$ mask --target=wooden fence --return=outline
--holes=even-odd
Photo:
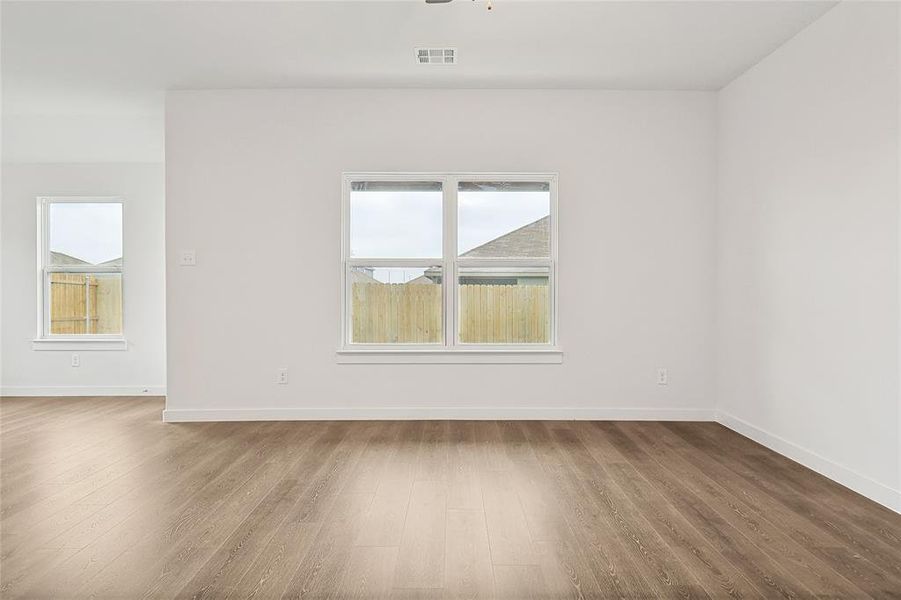
[[[549,339],[549,288],[545,285],[461,285],[460,290],[460,342],[468,343],[547,343]]]
[[[352,291],[352,340],[357,343],[440,343],[442,338],[442,285],[422,285],[354,283]],[[462,343],[547,343],[549,339],[549,306],[548,287],[541,285],[462,285],[460,289],[460,339]]]
[[[50,306],[51,334],[121,334],[122,320],[121,278],[114,276],[93,275],[66,273],[52,273],[50,283],[51,302]]]

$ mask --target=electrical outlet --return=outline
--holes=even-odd
[[[72,354],[71,357],[71,367],[79,367],[80,365],[80,358],[79,354]]]
[[[668,374],[667,369],[663,368],[659,368],[657,371],[657,385],[668,385]]]
[[[191,267],[196,266],[196,254],[194,250],[185,250],[179,252],[178,259],[178,266],[189,266]]]
[[[288,383],[288,369],[279,369],[277,379],[277,383],[283,385]]]

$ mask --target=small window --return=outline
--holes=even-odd
[[[40,282],[40,314],[39,339],[68,338],[87,339],[121,337],[123,333],[123,203],[118,198],[39,198]]]
[[[342,321],[342,346],[348,350],[412,349],[460,351],[552,348],[556,346],[555,331],[555,177],[538,175],[516,176],[380,174],[376,175],[345,176],[343,277],[344,317]]]

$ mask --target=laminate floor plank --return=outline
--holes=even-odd
[[[866,527],[859,527],[839,516],[831,503],[825,503],[802,494],[768,471],[762,470],[750,463],[745,462],[744,457],[726,451],[727,457],[713,455],[716,460],[725,466],[741,480],[751,485],[760,496],[772,500],[768,514],[773,515],[772,505],[781,505],[787,508],[791,516],[788,520],[793,527],[806,529],[805,523],[814,525],[823,533],[828,534],[832,542],[823,541],[823,547],[844,548],[846,552],[843,562],[852,572],[858,569],[873,574],[870,580],[878,579],[887,580],[888,590],[881,586],[882,591],[892,592],[894,587],[901,589],[901,563],[898,559],[898,546],[893,546],[881,540],[876,527],[869,531]],[[669,428],[679,433],[688,440],[696,451],[708,446],[701,441],[698,433],[679,428]],[[874,504],[856,495],[848,500],[864,505]],[[811,479],[826,479],[813,473],[808,473]],[[895,531],[901,531],[901,523],[890,528]],[[865,563],[871,563],[875,568],[875,572]]]
[[[642,513],[612,479],[604,466],[594,461],[590,452],[582,444],[576,432],[570,428],[557,431],[556,436],[566,440],[571,450],[571,466],[581,483],[579,490],[588,497],[595,499],[595,503],[606,517],[625,547],[632,549],[636,561],[640,561],[645,566],[645,579],[655,586],[660,597],[691,598],[710,598],[710,593],[703,588],[697,579],[678,557],[674,556],[665,540],[650,525]]]
[[[540,570],[526,566],[512,565],[497,565],[495,569],[495,587],[496,593],[495,597],[499,600],[544,600],[555,597],[549,593]]]
[[[163,398],[77,398],[0,398],[0,598],[49,600],[198,598],[267,600],[278,598],[429,600],[728,599],[813,598],[901,600],[901,516],[716,423],[516,421],[427,421],[160,423]]]
[[[66,439],[60,440],[52,439],[52,443],[66,448],[67,452],[51,461],[34,464],[28,464],[24,459],[13,467],[3,467],[8,476],[1,491],[5,496],[5,515],[15,514],[10,507],[17,504],[17,500],[24,500],[25,505],[39,499],[33,493],[33,488],[51,486],[66,485],[80,482],[132,458],[129,449],[134,448],[134,443],[145,441],[147,446],[151,447],[156,444],[165,442],[166,436],[161,435],[160,428],[130,428],[129,440],[122,440],[121,428],[107,427],[102,431],[90,430],[81,432],[81,440],[71,443]],[[97,450],[103,450],[103,460],[98,460]],[[91,440],[82,444],[83,439]]]
[[[562,536],[568,536],[570,532],[565,522],[561,505],[556,498],[556,489],[543,471],[537,456],[529,443],[526,430],[520,422],[508,422],[504,427],[500,427],[502,436],[511,466],[511,471],[531,540],[535,542],[559,541]]]
[[[344,574],[336,591],[335,597],[348,600],[389,600],[391,596],[398,551],[398,547],[353,547],[350,552]]]
[[[280,480],[209,558],[199,557],[198,562],[206,560],[176,597],[183,598],[215,598],[223,596],[240,581],[255,559],[268,544],[275,533],[287,518],[307,522],[299,509],[305,507],[310,498],[302,492],[307,489],[318,489],[322,480],[334,477],[334,470],[341,462],[344,457],[335,456],[340,445],[323,443],[319,447],[299,457],[286,476]]]
[[[767,597],[800,598],[809,598],[814,596],[813,592],[790,574],[779,562],[770,557],[698,496],[678,477],[660,465],[638,445],[622,432],[615,423],[603,423],[604,431],[637,469],[698,529],[709,539],[726,559],[740,567],[751,582]]]
[[[615,526],[594,501],[581,490],[581,481],[570,465],[570,453],[576,451],[576,443],[570,439],[554,437],[553,429],[562,430],[562,425],[547,427],[542,423],[529,423],[526,430],[532,438],[534,451],[539,458],[545,471],[558,490],[561,501],[565,503],[564,514],[570,532],[568,537],[576,548],[586,550],[582,556],[588,563],[588,572],[593,575],[600,589],[601,597],[632,598],[654,593],[660,587],[653,584],[640,560],[618,534]]]
[[[494,565],[538,565],[538,557],[532,544],[525,515],[522,509],[514,478],[510,472],[485,470],[481,474],[481,485],[491,553],[491,560]]]
[[[445,575],[446,493],[446,485],[445,481],[425,480],[414,482],[401,538],[396,572],[393,587],[400,588],[438,588],[443,587]]]
[[[634,433],[646,448],[684,476],[686,480],[695,481],[694,488],[705,490],[719,506],[722,513],[733,513],[737,523],[757,540],[758,545],[780,561],[792,566],[793,575],[808,582],[808,586],[819,590],[821,594],[850,597],[863,595],[882,597],[893,588],[901,587],[901,581],[893,581],[892,575],[878,569],[859,555],[840,551],[839,539],[816,527],[789,510],[785,504],[756,491],[717,461],[705,455],[686,453],[673,433],[660,424]]]
[[[478,474],[480,467],[480,452],[476,436],[476,427],[473,421],[456,421],[449,424],[448,467],[448,476],[447,503],[448,509],[479,510],[483,509],[482,493]]]
[[[380,482],[369,508],[363,518],[355,544],[359,546],[400,546],[413,485],[412,478],[396,478],[384,477]]]
[[[426,421],[417,462],[415,481],[446,481],[448,477],[448,455],[449,429],[447,421]]]
[[[422,437],[424,422],[402,422],[398,437],[389,455],[387,463],[381,473],[373,499],[361,522],[355,543],[361,546],[399,546],[403,531],[419,454],[419,443]]]
[[[255,440],[262,430],[258,425],[236,439],[226,438],[210,446],[210,450],[194,465],[176,470],[168,485],[158,490],[159,494],[147,493],[145,502],[137,506],[132,516],[114,528],[105,531],[65,562],[53,568],[53,578],[41,578],[29,593],[37,596],[64,597],[66,593],[78,598],[81,591],[89,588],[99,597],[135,596],[142,585],[156,577],[156,563],[167,561],[171,549],[190,528],[190,523],[211,518],[210,509],[230,497],[221,492],[226,488],[232,496],[247,488],[235,484],[246,479],[255,471],[237,468],[248,465],[239,459],[244,454],[254,455]],[[204,498],[184,491],[189,488],[206,491]],[[160,520],[161,507],[166,507],[162,512],[167,518]]]
[[[484,512],[478,509],[462,509],[448,508],[447,512],[444,587],[447,597],[462,600],[488,600],[494,597],[494,579],[487,528]]]
[[[54,558],[67,557],[65,562],[46,560],[34,561],[32,541],[40,543],[42,539],[25,536],[23,546],[14,560],[28,561],[32,568],[28,572],[30,584],[38,585],[45,593],[49,589],[65,590],[70,588],[73,581],[83,582],[129,548],[129,538],[118,531],[114,543],[107,543],[112,537],[110,530],[97,529],[95,540],[70,556],[66,554],[59,554]],[[218,445],[211,439],[206,448],[210,456],[198,462],[197,455],[182,457],[184,461],[168,462],[162,464],[171,468],[167,482],[173,499],[184,494],[180,485],[188,489],[204,479],[200,475],[204,466],[213,466],[216,470],[228,465],[216,459],[221,458],[213,452]],[[156,495],[149,493],[144,496],[147,502],[157,501],[171,511],[177,511],[178,504],[166,504],[167,497],[162,494]],[[133,540],[146,538],[147,530],[143,527],[133,529]],[[153,477],[149,476],[145,479],[137,479],[138,484],[153,483]],[[46,578],[41,576],[51,571],[54,577]],[[16,586],[23,587],[27,582],[17,581]],[[230,445],[222,450],[233,450],[234,446]],[[47,534],[46,529],[41,532]]]
[[[343,582],[349,561],[355,548],[354,543],[362,516],[372,499],[370,495],[348,495],[340,497],[338,502],[346,505],[337,511],[345,518],[329,520],[322,524],[308,552],[296,567],[293,575],[281,596],[270,596],[296,600],[301,598],[324,599],[337,596]]]
[[[823,477],[810,477],[810,471],[798,463],[768,450],[764,447],[746,438],[741,438],[740,446],[745,451],[738,453],[731,447],[726,448],[724,456],[737,458],[737,461],[760,473],[765,473],[799,495],[815,500],[828,507],[840,519],[871,534],[875,532],[884,544],[896,547],[901,543],[901,525],[897,524],[896,514],[886,507],[874,504],[860,495]],[[709,438],[717,445],[725,438],[724,433],[735,434],[717,423],[691,430],[676,423],[660,425],[667,429],[684,434],[687,441]]]
[[[819,597],[858,597],[867,595],[864,591],[836,573],[808,549],[800,545],[766,519],[760,517],[758,512],[746,502],[734,495],[720,482],[715,481],[687,461],[683,461],[659,441],[666,435],[662,432],[652,430],[646,433],[628,423],[620,427],[635,440],[639,440],[648,453],[659,461],[665,460],[668,469],[722,518],[740,532],[766,554],[790,572],[792,576]]]
[[[267,449],[253,457],[254,462],[249,466],[250,474],[236,491],[221,499],[215,499],[217,509],[196,520],[182,521],[176,535],[176,541],[152,570],[153,576],[137,585],[145,599],[163,596],[163,590],[183,589],[197,572],[208,565],[216,575],[202,582],[199,587],[213,586],[224,577],[236,581],[252,565],[253,553],[231,551],[244,549],[235,540],[247,540],[241,535],[249,532],[268,539],[273,533],[272,529],[254,530],[251,515],[264,505],[257,515],[261,518],[267,515],[265,501],[279,499],[278,492],[294,488],[295,479],[320,468],[330,452],[335,452],[348,429],[341,425],[329,424],[317,434],[287,438],[268,434],[267,440],[273,442]],[[134,559],[138,560],[147,554],[146,550],[134,553]],[[262,542],[255,536],[252,541],[257,548]],[[159,554],[151,549],[150,555]]]

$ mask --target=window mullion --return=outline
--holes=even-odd
[[[85,334],[91,334],[91,314],[92,308],[90,300],[91,274],[89,273],[84,273],[85,291]]]
[[[444,222],[443,226],[444,248],[444,262],[445,332],[444,337],[446,346],[451,347],[457,345],[457,283],[456,266],[457,244],[457,179],[451,175],[444,179]]]
[[[437,266],[442,263],[442,258],[437,258],[413,259],[358,258],[349,258],[344,261],[347,267],[379,267],[386,268],[390,267],[411,268],[427,268]]]
[[[45,268],[42,272],[42,279],[41,283],[42,289],[42,303],[41,312],[42,310],[41,334],[44,336],[51,334],[50,314],[51,292],[50,273]]]
[[[459,257],[457,260],[458,265],[462,267],[501,267],[524,268],[536,267],[547,268],[551,267],[553,263],[552,259],[548,258],[501,259],[497,258],[469,258]]]
[[[122,266],[107,267],[92,265],[49,265],[44,268],[49,273],[75,273],[98,274],[122,274],[123,270]]]

